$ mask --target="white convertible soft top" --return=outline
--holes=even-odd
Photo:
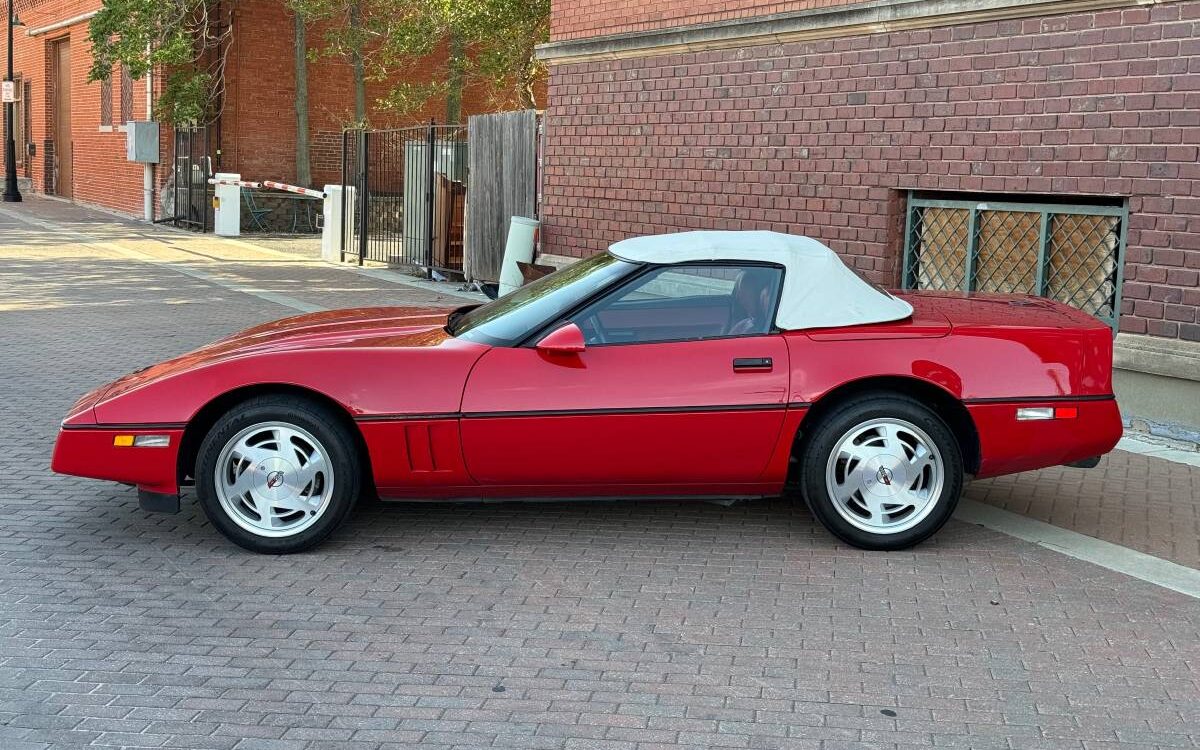
[[[631,238],[613,244],[609,250],[613,255],[629,261],[659,264],[670,264],[694,261],[730,261],[749,260],[778,264],[785,268],[783,289],[776,317],[776,327],[785,330],[848,326],[899,320],[909,317],[913,310],[909,304],[866,282],[844,265],[838,255],[821,243],[811,238],[767,231],[692,231]]]

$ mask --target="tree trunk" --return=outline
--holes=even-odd
[[[300,13],[295,13],[294,18],[295,93],[296,135],[296,176],[297,184],[304,187],[310,187],[312,182],[309,141],[309,120],[306,27],[303,17]]]
[[[520,105],[523,109],[538,109],[534,92],[534,88],[536,77],[536,73],[532,64],[528,64],[522,67],[518,79],[518,98]]]
[[[355,115],[356,124],[361,127],[365,127],[367,123],[365,74],[361,38],[356,37],[355,46],[351,56],[354,83]],[[350,7],[349,21],[351,29],[358,33],[361,27],[361,8],[359,2],[353,2]]]
[[[451,31],[448,42],[448,73],[446,107],[446,123],[451,124],[457,124],[461,121],[465,55],[464,44],[459,36]]]

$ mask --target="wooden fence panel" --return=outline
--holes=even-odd
[[[464,273],[469,280],[498,281],[511,216],[534,217],[536,207],[537,153],[537,116],[534,110],[511,112],[473,116],[468,119],[469,173],[467,188],[464,247]]]

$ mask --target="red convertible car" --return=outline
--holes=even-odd
[[[178,511],[180,486],[193,484],[209,520],[236,544],[261,553],[293,553],[319,544],[342,523],[361,493],[403,499],[594,497],[752,497],[799,494],[822,524],[844,542],[868,549],[901,549],[927,539],[951,516],[967,477],[988,477],[1061,464],[1092,465],[1115,445],[1123,429],[1111,387],[1112,330],[1085,313],[1039,297],[925,292],[890,293],[865,282],[816,240],[768,232],[691,232],[627,240],[488,304],[448,311],[404,308],[349,309],[294,317],[256,327],[120,379],[81,398],[63,422],[51,465],[56,472],[136,484],[144,510]]]

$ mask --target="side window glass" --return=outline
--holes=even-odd
[[[767,334],[772,328],[783,274],[782,269],[773,266],[725,264],[698,264],[661,267],[620,288],[576,315],[573,320],[581,329],[589,345],[697,340],[733,336]]]

